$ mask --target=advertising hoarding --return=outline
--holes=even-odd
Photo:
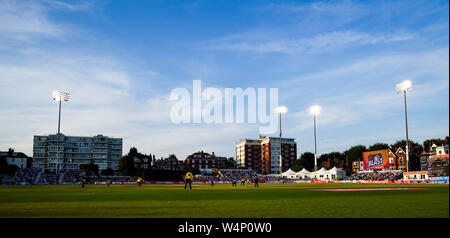
[[[364,152],[363,155],[363,164],[364,170],[372,170],[389,169],[389,156],[387,148],[386,150],[381,150]]]
[[[428,175],[431,176],[436,177],[449,176],[449,167],[448,169],[449,161],[449,154],[444,154],[440,155],[433,155],[428,158],[427,161]]]

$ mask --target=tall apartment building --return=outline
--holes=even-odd
[[[269,174],[280,173],[280,137],[261,137],[258,139],[241,139],[236,145],[236,159],[239,167],[251,169],[260,173],[265,173]],[[294,138],[281,138],[282,169],[283,172],[289,169],[297,158],[297,145]]]
[[[251,169],[255,171],[260,172],[261,170],[261,144],[259,140],[249,139],[242,139],[237,143],[236,148],[236,156],[237,168],[242,168],[240,167]]]
[[[88,164],[92,162],[98,165],[100,170],[110,168],[114,170],[118,169],[119,160],[122,155],[122,138],[112,138],[101,135],[91,137],[73,136],[67,136],[63,134],[59,134],[59,157],[58,168],[63,169],[79,169],[80,164]],[[57,137],[56,133],[51,135],[34,135],[33,152],[33,167],[37,168],[50,169],[54,170],[56,168],[57,148]]]

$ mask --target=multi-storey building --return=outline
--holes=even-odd
[[[265,173],[269,174],[274,173],[280,173],[280,137],[261,137],[257,140],[251,139],[241,139],[236,145],[236,157],[238,166],[255,170],[259,173]],[[297,156],[297,146],[294,138],[281,138],[282,171],[288,170],[293,164]]]
[[[398,170],[398,162],[399,162],[397,157],[395,153],[390,149],[388,149],[389,163],[389,170]]]
[[[53,135],[34,136],[33,151],[33,167],[54,170],[58,163],[58,169],[79,169],[80,164],[86,164],[93,163],[98,165],[100,170],[110,168],[114,170],[118,170],[118,164],[119,160],[122,155],[122,138],[112,138],[101,135],[91,137],[71,136],[67,136],[63,134],[59,134],[59,139],[56,134],[51,134]],[[57,151],[58,138],[59,140],[58,156]]]
[[[214,172],[215,169],[218,168],[218,161],[215,156],[214,152],[211,154],[201,151],[199,151],[188,156],[185,161],[185,165],[189,168],[196,168],[200,170],[202,172],[210,172],[208,173]]]
[[[404,149],[403,151],[403,148],[399,147],[395,153],[395,154],[397,158],[396,164],[397,162],[396,170],[401,170],[406,171],[407,169],[406,153]],[[411,156],[411,155],[412,154],[408,155]]]
[[[240,168],[247,168],[260,172],[261,170],[261,144],[259,140],[244,139],[240,141],[239,141],[236,146],[236,157],[237,167]]]

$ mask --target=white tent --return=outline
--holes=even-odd
[[[312,173],[304,168],[300,171],[296,173],[299,174],[307,174]]]
[[[321,169],[315,172],[313,172],[311,178],[324,181],[332,181],[337,180],[344,179],[346,174],[344,170],[339,169],[335,167],[331,168],[333,169],[328,170],[322,167]]]
[[[323,167],[320,170],[312,172],[311,174],[311,178],[319,180],[329,180],[330,177],[328,173],[328,170]]]
[[[316,172],[327,172],[328,170],[323,167],[318,171]]]
[[[296,172],[291,169],[288,169],[288,170],[283,173],[294,173]]]
[[[333,168],[329,170],[330,174],[332,178],[332,180],[337,180],[344,179],[346,175],[346,172],[343,170],[339,169],[335,167],[333,167]]]
[[[307,170],[304,167],[302,170],[296,173],[296,177],[300,179],[301,180],[309,180],[311,172]]]
[[[291,170],[293,169],[288,169],[288,170],[283,173],[282,172],[282,177],[285,178],[292,178],[292,179],[296,177],[296,175],[295,171]]]

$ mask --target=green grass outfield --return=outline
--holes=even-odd
[[[213,217],[234,218],[307,218],[324,217],[328,218],[355,217],[428,217],[449,218],[449,185],[403,185],[345,184],[261,184],[260,188],[242,187],[233,188],[229,185],[216,184],[213,188],[208,185],[193,185],[193,190],[184,192],[182,185],[144,185],[142,190],[138,190],[136,185],[113,185],[109,188],[104,185],[89,185],[83,190],[80,185],[56,185],[0,186],[0,217],[18,217],[22,218],[33,217],[106,217],[207,218]],[[343,192],[315,191],[310,189],[341,188],[387,188],[385,187],[430,188],[426,190],[370,191],[347,191]]]

